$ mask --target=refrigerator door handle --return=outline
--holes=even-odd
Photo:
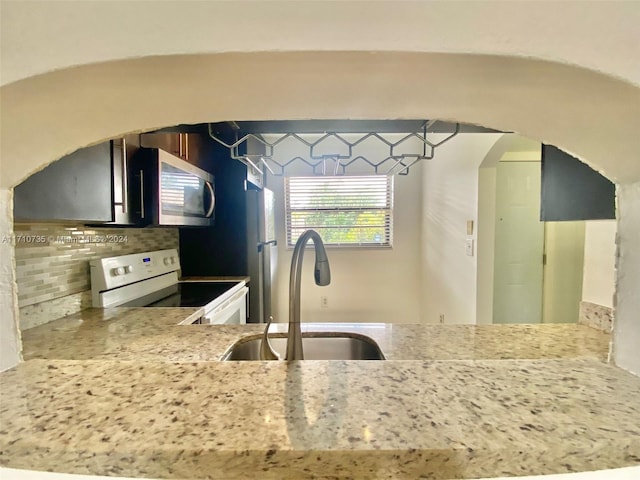
[[[272,241],[262,242],[258,243],[258,252],[262,252],[264,249],[264,247],[270,245],[277,246],[277,240],[270,240]]]

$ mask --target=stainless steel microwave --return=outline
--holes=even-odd
[[[213,225],[215,214],[215,201],[214,176],[172,154],[160,149],[153,149],[141,148],[137,157],[134,174],[136,178],[134,182],[140,195],[135,196],[140,199],[139,209],[141,223],[149,225],[194,226],[208,226]]]

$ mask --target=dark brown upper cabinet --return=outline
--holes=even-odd
[[[615,219],[615,185],[605,177],[577,159],[554,146],[542,144],[541,221],[571,221],[580,220]]]
[[[106,142],[81,149],[54,162],[32,175],[14,188],[14,220],[19,221],[50,221],[55,220],[93,222],[110,222],[114,219],[112,184],[112,142]]]
[[[54,162],[28,178],[14,189],[14,220],[19,222],[36,221],[71,221],[84,223],[107,224],[126,226],[138,226],[140,221],[140,207],[134,206],[141,201],[131,197],[132,186],[139,181],[130,171],[128,163],[139,148],[137,135],[132,135],[78,150]]]
[[[203,143],[206,139],[200,134],[176,132],[154,132],[150,133],[145,133],[140,135],[140,146],[147,148],[158,148],[170,153],[180,158],[193,165],[208,171],[210,167],[206,160],[206,156],[203,151]]]

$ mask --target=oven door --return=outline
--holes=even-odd
[[[245,286],[222,304],[203,315],[201,323],[206,324],[246,324],[247,314],[247,298],[248,288]]]
[[[158,150],[158,213],[157,224],[165,225],[209,226],[213,224],[215,197],[213,181],[214,177],[208,173],[163,150]]]

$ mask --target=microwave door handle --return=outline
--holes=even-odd
[[[128,211],[128,206],[129,202],[128,197],[129,196],[128,189],[128,171],[127,146],[127,141],[123,136],[121,144],[122,146],[121,153],[122,175],[122,213],[127,215]]]
[[[206,182],[204,182],[208,189],[210,193],[211,199],[210,207],[205,215],[205,217],[210,218],[212,215],[214,210],[215,202],[214,190],[210,182],[204,181]]]
[[[144,219],[145,217],[144,192],[144,181],[143,170],[139,170],[140,176],[140,194],[141,214],[141,218]]]

